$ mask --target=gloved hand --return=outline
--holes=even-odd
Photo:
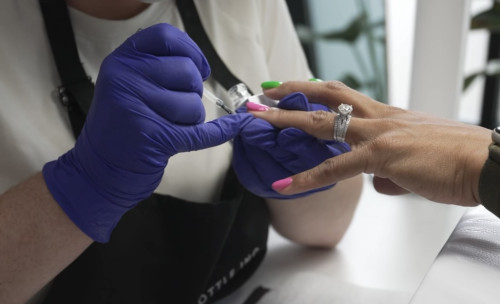
[[[278,193],[270,187],[273,182],[314,167],[325,160],[351,150],[348,144],[334,141],[319,140],[296,128],[277,129],[264,120],[255,119],[248,123],[234,141],[234,147],[233,166],[240,182],[251,192],[260,197],[283,199],[302,197],[318,191],[322,191],[332,187],[333,185],[290,196],[286,196]],[[317,104],[309,103],[304,94],[300,93],[294,93],[285,97],[279,102],[278,107],[283,109],[308,111],[323,110],[328,111],[327,107]]]
[[[210,68],[200,49],[185,33],[168,24],[160,24],[140,31],[131,37],[105,59],[101,67],[97,81],[92,105],[82,132],[73,148],[57,160],[46,164],[43,169],[44,178],[52,195],[73,222],[84,232],[96,241],[106,242],[116,224],[124,213],[152,194],[160,182],[169,157],[181,152],[201,149],[221,144],[233,138],[244,124],[252,119],[250,114],[229,115],[204,124],[205,112],[201,99],[204,79],[210,75]]]

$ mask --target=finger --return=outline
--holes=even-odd
[[[319,103],[323,104],[335,110],[341,103],[353,105],[353,111],[352,116],[367,118],[379,117],[378,112],[383,110],[386,106],[357,91],[350,88],[338,81],[320,82],[293,81],[291,82],[286,82],[275,88],[264,90],[265,95],[273,99],[280,99],[289,94],[296,92],[300,92],[304,93],[310,102]]]
[[[175,124],[188,125],[199,124],[205,121],[205,109],[199,95],[194,92],[186,92],[174,91],[162,88],[155,87],[150,89],[145,88],[137,92],[145,104],[156,113],[170,122]]]
[[[397,185],[389,179],[376,176],[374,176],[373,183],[375,190],[380,193],[388,195],[398,195],[407,194],[411,192]]]
[[[357,175],[364,172],[369,168],[368,163],[371,159],[370,151],[366,149],[361,149],[343,154],[329,159],[323,162],[319,165],[311,169],[284,179],[274,182],[272,187],[276,191],[285,195],[289,195],[299,193],[326,186]]]
[[[200,49],[196,44],[186,33],[171,25],[164,23],[160,23],[142,30],[131,36],[123,46],[126,47],[131,47],[141,52],[157,56],[171,56],[190,57],[200,72],[202,79],[206,80],[210,74],[210,67],[205,57]]]
[[[313,111],[309,112],[299,111],[291,111],[274,108],[258,111],[252,110],[247,107],[247,110],[256,117],[267,121],[278,128],[283,129],[292,127],[300,129],[317,138],[325,140],[333,140],[336,113],[321,111]],[[384,133],[398,128],[399,121],[391,119],[364,119],[352,117],[348,126],[345,139],[348,144],[352,145],[371,140],[376,138]]]
[[[295,92],[288,95],[281,99],[278,104],[278,108],[289,110],[297,110],[306,111],[310,110],[309,102],[308,102],[307,98],[304,94],[299,92]]]
[[[335,145],[327,145],[322,141],[317,139],[298,129],[292,128],[288,128],[279,133],[278,140],[279,149],[286,151],[288,155],[294,156],[289,158],[287,166],[294,174],[311,168],[319,164],[326,159],[330,158],[345,152],[344,147]]]
[[[307,98],[303,93],[297,92],[286,96],[280,100],[277,107],[281,109],[292,110],[311,111],[315,111],[320,110],[329,111],[329,108],[327,106],[320,104],[310,103]]]
[[[189,92],[196,92],[201,97],[203,93],[203,81],[202,77],[194,63],[189,57],[169,56],[165,56],[163,57],[156,57],[146,60],[142,59],[139,65],[137,65],[139,70],[153,82],[164,88],[171,90]]]
[[[254,119],[250,114],[245,113],[241,114],[226,115],[206,123],[190,126],[171,126],[168,131],[163,134],[163,141],[168,148],[173,148],[177,153],[204,149],[222,144],[232,139],[239,134],[246,125]]]
[[[281,129],[285,129],[290,127],[294,127],[300,129],[317,138],[329,140],[333,138],[333,122],[335,114],[330,112],[322,111],[307,112],[301,111],[292,111],[276,109],[271,108],[267,111],[252,111],[248,109],[256,118],[260,118]]]
[[[279,131],[269,123],[261,119],[254,119],[244,127],[239,135],[242,140],[248,145],[257,146],[261,149],[267,150],[276,148],[276,138]]]

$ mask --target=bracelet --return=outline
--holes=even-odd
[[[489,156],[484,165],[481,172],[479,182],[479,194],[482,205],[496,215],[500,217],[500,127],[496,127],[492,132],[492,142],[489,146]]]

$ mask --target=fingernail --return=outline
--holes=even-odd
[[[251,103],[250,101],[246,103],[247,110],[252,111],[266,111],[270,109],[271,108],[265,105],[252,102]]]
[[[290,185],[293,181],[294,180],[290,177],[284,179],[276,181],[272,184],[272,189],[277,190],[275,191],[280,191],[284,189]]]
[[[282,82],[276,81],[266,81],[261,83],[261,88],[264,89],[270,89],[278,87],[282,84]]]
[[[323,82],[323,80],[318,78],[310,78],[309,81],[314,82]]]

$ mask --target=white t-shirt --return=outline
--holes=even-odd
[[[74,140],[65,110],[60,104],[54,93],[60,82],[45,31],[39,5],[37,0],[3,0],[0,5],[0,129],[0,193],[41,169],[44,163],[55,159],[73,146]],[[195,0],[203,24],[216,49],[231,71],[249,86],[253,92],[260,92],[260,82],[270,80],[307,80],[311,75],[283,0]],[[147,9],[129,20],[115,21],[97,19],[70,8],[70,13],[81,60],[87,73],[95,80],[103,58],[139,29],[161,22],[167,22],[182,29],[182,22],[173,0],[152,3]],[[231,145],[227,143],[220,146],[204,150],[179,154],[169,160],[164,177],[156,192],[200,202],[211,200],[218,190],[231,159]],[[206,102],[207,121],[221,115],[220,110],[210,103]],[[219,96],[224,93],[220,86],[209,86]]]

